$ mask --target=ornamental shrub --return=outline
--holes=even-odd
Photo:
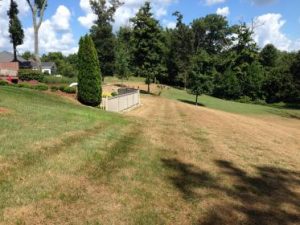
[[[18,76],[20,80],[24,81],[28,81],[37,80],[35,81],[43,82],[44,76],[41,72],[37,70],[25,69],[20,69],[18,73]]]
[[[98,59],[97,50],[96,52],[95,46],[90,36],[86,35],[80,39],[79,45],[78,60],[78,68],[79,72],[78,77],[78,100],[83,104],[91,106],[98,106],[101,102],[102,91],[101,84],[101,74],[100,67]]]

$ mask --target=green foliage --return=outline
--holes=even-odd
[[[45,75],[41,73],[41,72],[37,70],[25,69],[20,69],[18,73],[18,76],[20,80],[25,81],[30,81],[35,80],[41,82],[43,82],[44,76]]]
[[[116,72],[119,78],[123,80],[124,79],[128,79],[128,78],[130,75],[130,69],[129,71],[130,63],[130,56],[128,48],[126,48],[126,45],[119,39],[117,46],[116,55],[116,65],[115,63]]]
[[[74,82],[77,82],[77,77],[72,78],[61,76],[63,77],[58,77],[50,75],[48,76],[44,76],[43,82],[49,84],[70,84]]]
[[[90,36],[86,35],[80,39],[78,57],[78,67],[79,71],[78,78],[78,99],[81,103],[92,106],[98,106],[101,102],[102,91],[101,84],[101,74],[100,69],[97,52],[94,45],[93,41]]]
[[[30,52],[30,51],[26,51],[21,55],[22,57],[22,58],[26,59],[24,60],[34,59],[35,58],[33,53]]]
[[[168,67],[169,79],[171,84],[187,86],[188,78],[188,74],[191,66],[191,62],[193,51],[193,34],[191,29],[186,25],[182,21],[183,17],[178,11],[173,14],[177,17],[177,21],[176,28],[171,31],[170,47],[168,63]]]
[[[150,2],[146,2],[140,9],[134,18],[130,19],[133,24],[133,64],[136,68],[136,71],[139,76],[146,77],[146,84],[148,84],[148,93],[150,90],[150,85],[156,77],[160,74],[165,72],[165,68],[162,64],[163,46],[161,29],[159,25],[158,21],[153,18],[153,14],[151,12],[151,7]]]
[[[24,32],[22,28],[22,25],[18,17],[19,10],[18,9],[17,3],[13,0],[11,0],[10,8],[7,14],[9,17],[9,27],[10,41],[13,45],[14,55],[14,61],[17,61],[17,46],[22,45],[23,43],[24,36]]]
[[[93,11],[97,17],[97,19],[91,29],[90,32],[96,48],[97,50],[101,71],[104,76],[109,76],[114,75],[115,67],[114,69],[115,57],[115,37],[113,33],[112,28],[111,22],[113,22],[113,15],[117,9],[121,4],[119,0],[112,0],[108,1],[109,5],[105,0],[91,0],[90,3]]]
[[[215,96],[227,99],[238,99],[242,94],[240,83],[235,72],[230,68],[229,68],[223,73],[225,74],[219,74],[216,76],[215,83],[214,91],[213,92],[214,96]]]
[[[275,67],[278,59],[278,51],[275,46],[271,44],[267,44],[262,50],[260,53],[260,61],[263,66],[268,67]]]
[[[33,89],[41,91],[45,91],[48,90],[48,86],[44,84],[40,84],[33,86]]]
[[[77,77],[78,73],[77,66],[77,56],[76,54],[66,57],[60,52],[50,52],[46,55],[45,53],[41,58],[41,61],[44,62],[55,62],[55,63],[57,67],[57,74],[64,75],[62,76],[73,78],[73,77]]]
[[[196,95],[196,105],[198,102],[198,96],[202,95],[203,94],[210,94],[212,90],[213,73],[214,73],[212,64],[211,63],[209,55],[204,51],[199,51],[194,57],[192,61],[192,68],[190,72],[188,85],[189,89],[192,94]]]
[[[65,87],[61,90],[64,92],[70,94],[75,94],[77,89],[74,87]]]
[[[9,85],[8,82],[0,79],[0,86],[5,86]]]

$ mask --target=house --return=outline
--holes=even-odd
[[[52,75],[56,74],[57,70],[57,66],[56,66],[55,62],[43,62],[42,61],[41,66],[42,73],[46,73],[50,75]],[[37,64],[35,63],[37,62],[32,62],[32,68],[33,70],[37,70],[38,68]]]
[[[14,56],[12,53],[5,51],[1,52],[0,53],[0,64],[2,65],[1,68],[3,70],[11,70],[12,66],[11,64],[14,58]],[[20,56],[17,56],[18,64],[18,69],[29,69],[38,70],[38,68],[37,63],[33,60],[26,60]],[[47,73],[51,75],[52,74],[56,74],[57,70],[57,67],[55,63],[53,62],[42,62],[41,64],[41,68],[43,73]],[[12,67],[15,68],[15,66]]]
[[[13,54],[5,51],[4,52],[0,52],[0,79],[2,78],[7,79],[5,78],[9,77],[13,79],[16,79],[21,64],[26,60],[22,59],[24,58],[18,57],[18,62],[12,62],[14,58]]]

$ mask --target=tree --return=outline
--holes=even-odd
[[[183,85],[186,90],[188,78],[188,74],[190,69],[192,56],[193,52],[193,34],[191,28],[186,25],[182,22],[183,16],[179,12],[175,12],[173,15],[177,17],[177,21],[176,28],[172,31],[171,36],[170,54],[168,66],[170,80],[175,84]]]
[[[275,67],[278,57],[278,51],[275,46],[271,44],[267,44],[262,50],[260,53],[260,61],[263,66],[268,67]]]
[[[33,24],[34,36],[34,49],[35,59],[38,65],[38,67],[41,67],[41,63],[39,53],[39,30],[41,26],[44,17],[44,13],[47,5],[48,0],[26,0],[30,8],[32,15]]]
[[[103,76],[110,76],[114,75],[115,51],[115,39],[114,35],[112,31],[112,27],[111,22],[113,22],[113,15],[117,9],[121,4],[119,0],[110,0],[108,5],[105,0],[91,0],[90,2],[92,10],[96,14],[97,18],[95,22],[90,31],[91,35],[96,47],[98,54],[101,69]]]
[[[10,8],[7,13],[9,17],[9,25],[10,41],[13,45],[14,57],[14,62],[17,62],[17,46],[23,44],[24,34],[21,23],[18,17],[18,14],[19,12],[17,3],[13,0],[11,0],[10,7]]]
[[[202,48],[210,54],[219,54],[223,50],[227,48],[231,43],[231,39],[228,37],[231,32],[228,22],[225,17],[215,14],[210,14],[202,18],[197,19],[192,22],[192,29],[194,33],[195,37],[194,47],[196,51]]]
[[[24,58],[26,60],[30,60],[28,59],[34,58],[34,53],[33,55],[30,51],[26,51],[21,55],[23,59]]]
[[[129,68],[130,58],[129,52],[124,43],[119,40],[118,41],[116,53],[116,66],[115,64],[117,74],[119,78],[123,80],[128,78],[130,74]]]
[[[293,82],[295,89],[294,87],[293,94],[294,96],[292,101],[295,102],[300,103],[300,52],[299,50],[295,57],[295,59],[291,66],[291,73],[293,77]]]
[[[90,36],[86,35],[80,39],[79,45],[78,58],[78,67],[79,71],[78,78],[78,100],[83,104],[91,106],[98,106],[101,102],[102,91],[101,84],[101,73],[98,58],[97,52],[94,44]]]
[[[158,21],[154,19],[151,10],[150,2],[146,2],[139,10],[135,17],[131,19],[133,26],[133,63],[137,70],[136,72],[139,76],[146,77],[146,84],[148,84],[148,92],[150,92],[150,85],[153,80],[161,73],[165,71],[162,58],[163,52],[163,45],[161,31]]]
[[[213,78],[212,75],[214,72],[214,68],[211,63],[210,60],[210,56],[203,50],[197,53],[193,58],[192,63],[192,68],[190,72],[189,78],[189,82],[188,84],[189,90],[192,94],[196,95],[196,105],[198,105],[198,97],[203,94],[209,94],[211,93],[213,84],[212,83]]]

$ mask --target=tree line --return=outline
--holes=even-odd
[[[139,10],[135,16],[130,19],[130,25],[121,27],[116,33],[113,32],[114,12],[123,4],[118,0],[90,0],[91,8],[97,17],[88,35],[92,39],[101,70],[102,77],[116,75],[123,79],[133,76],[144,77],[150,92],[150,83],[157,83],[167,84],[183,88],[196,95],[196,100],[200,94],[207,94],[226,99],[250,101],[263,101],[269,103],[282,102],[295,103],[300,103],[300,52],[287,52],[281,51],[271,44],[266,45],[262,50],[253,39],[254,27],[250,27],[245,23],[230,25],[226,17],[215,14],[211,14],[195,19],[189,24],[183,23],[183,15],[179,12],[172,13],[177,22],[175,28],[163,28],[153,15],[150,2],[146,2]],[[42,60],[55,61],[58,65],[59,71],[64,75],[77,76],[79,63],[77,54],[66,57],[59,53],[51,53],[42,56]],[[17,19],[17,9],[11,9],[9,13],[10,19],[11,42],[16,46],[21,44],[24,34],[20,31]],[[47,6],[47,0],[31,1],[27,0],[28,4],[31,4],[33,19],[36,17],[42,20],[44,11]],[[38,35],[36,35],[35,48],[35,58],[38,54]],[[39,22],[36,22],[36,33],[38,34]]]
[[[105,0],[91,1],[91,5],[94,12],[98,17],[90,32],[98,53],[101,70],[104,76],[116,75],[122,78],[126,78],[131,75],[145,77],[147,84],[158,82],[184,88],[196,95],[207,94],[226,99],[253,101],[264,101],[268,103],[281,102],[300,102],[300,52],[286,52],[278,50],[274,45],[268,44],[261,50],[253,39],[254,27],[250,27],[245,23],[230,25],[226,17],[215,14],[210,14],[204,17],[195,19],[189,24],[183,23],[183,16],[179,11],[173,14],[177,21],[175,28],[170,29],[162,27],[152,14],[150,1],[144,4],[130,21],[132,25],[121,27],[115,35],[112,30],[113,14],[121,4],[118,0],[111,0],[108,7]]]

